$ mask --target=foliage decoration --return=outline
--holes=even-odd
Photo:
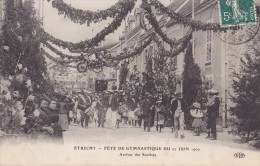
[[[89,67],[92,68],[96,68],[100,66],[100,65],[105,66],[111,67],[116,66],[120,63],[119,62],[127,59],[132,58],[136,56],[139,56],[147,46],[151,44],[151,42],[153,39],[153,38],[154,33],[148,40],[143,43],[143,45],[137,48],[132,52],[131,53],[127,52],[121,53],[121,54],[116,56],[112,56],[107,52],[101,52],[95,53],[96,57],[96,60],[87,60],[83,58],[85,57],[79,56],[72,56],[66,55],[57,50],[49,44],[47,42],[43,43],[46,44],[47,48],[49,48],[55,53],[60,56],[62,60],[58,60],[54,57],[42,49],[43,53],[47,56],[46,57],[56,62],[57,63],[68,66],[68,65],[67,64],[75,62],[79,62],[80,63],[83,61],[88,61]],[[63,59],[67,58],[71,58],[73,57],[75,59],[66,61]],[[71,66],[69,66],[69,67],[73,67]]]
[[[180,14],[173,11],[169,8],[164,6],[160,1],[156,0],[148,0],[150,1],[150,5],[153,5],[164,14],[167,14],[171,19],[176,20],[176,21],[178,24],[182,24],[183,26],[187,26],[191,27],[191,29],[196,31],[200,30],[204,31],[211,30],[215,32],[219,31],[223,31],[225,32],[228,30],[237,30],[241,29],[241,26],[237,26],[223,27],[218,23],[207,23],[200,21],[190,19],[185,17]]]
[[[45,41],[41,42],[49,49],[53,52],[58,55],[63,59],[67,58],[71,63],[72,61],[71,60],[72,58],[74,62],[78,62],[76,61],[83,59],[79,56],[75,56],[67,55],[58,50],[52,46],[52,45]]]
[[[79,50],[77,49],[83,50],[87,48],[91,48],[98,45],[101,41],[103,41],[108,34],[112,33],[119,27],[120,27],[123,20],[124,19],[125,19],[128,13],[128,12],[132,10],[134,6],[128,6],[128,8],[129,10],[122,11],[122,14],[117,16],[116,17],[111,23],[100,32],[96,34],[96,36],[91,39],[83,41],[77,43],[67,42],[60,39],[58,39],[49,34],[42,29],[39,30],[42,36],[42,40],[51,42],[52,43],[64,49],[68,48],[70,51],[73,50]]]
[[[102,10],[95,12],[87,10],[76,9],[67,4],[62,0],[53,0],[52,2],[52,6],[57,9],[58,9],[59,13],[60,14],[64,14],[64,16],[69,18],[75,23],[83,24],[86,23],[88,25],[93,22],[94,23],[100,22],[107,19],[109,17],[113,18],[119,15],[122,15],[124,11],[130,12],[131,8],[133,8],[135,4],[136,0],[121,0],[116,3],[116,4],[105,10]],[[51,0],[47,0],[49,1]]]
[[[152,12],[151,6],[149,4],[145,3],[143,3],[141,7],[147,11],[147,14],[145,16],[148,20],[154,29],[154,30],[163,40],[164,41],[170,45],[172,47],[176,46],[174,45],[178,45],[180,44],[188,38],[189,38],[189,34],[188,34],[179,40],[172,39],[168,38],[166,34],[163,32],[162,31],[153,13]]]
[[[153,39],[157,45],[159,49],[160,51],[161,49],[161,55],[167,57],[173,57],[178,55],[186,49],[188,44],[192,37],[192,33],[190,32],[188,32],[187,37],[180,45],[181,46],[179,46],[175,49],[172,48],[170,51],[165,50],[165,48],[164,48],[159,40],[159,39],[156,35]]]
[[[41,50],[44,55],[49,59],[55,62],[56,63],[63,65],[67,67],[74,68],[76,68],[76,66],[70,65],[69,62],[64,61],[60,60],[59,60],[55,58],[44,50],[43,48],[42,50]]]
[[[18,69],[18,64],[21,64],[24,69],[26,68],[27,70],[25,74],[32,82],[32,87],[34,92],[38,92],[45,91],[46,79],[47,74],[46,69],[46,63],[43,55],[40,50],[40,35],[33,32],[41,26],[40,20],[37,17],[36,12],[34,9],[34,1],[30,0],[24,2],[20,1],[19,5],[14,6],[14,1],[8,0],[5,3],[5,15],[4,24],[2,28],[2,38],[1,47],[8,47],[7,51],[1,49],[1,55],[0,55],[2,71],[3,75],[15,76],[20,73],[17,73]]]
[[[100,54],[100,58],[101,56],[103,60],[104,59],[107,63],[107,66],[115,66],[119,64],[119,62],[127,59],[133,58],[133,57],[141,55],[141,54],[146,47],[151,44],[151,43],[153,39],[154,34],[152,34],[150,38],[149,36],[149,39],[142,44],[143,45],[139,47],[134,49],[134,51],[130,53],[128,52],[123,52],[119,55],[115,56],[111,56],[111,54],[107,53],[103,53],[103,55]]]

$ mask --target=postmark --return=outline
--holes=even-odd
[[[239,25],[252,24],[256,23],[257,22],[257,18],[256,14],[255,5],[253,1],[254,0],[219,0],[219,6],[220,20],[221,24],[223,27]]]
[[[260,23],[258,20],[257,24],[251,24],[243,25],[243,29],[239,30],[229,30],[225,32],[217,32],[216,35],[219,39],[229,44],[234,45],[239,45],[244,44],[250,41],[255,38],[255,37],[259,32],[260,27]]]

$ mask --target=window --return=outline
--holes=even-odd
[[[207,31],[206,34],[206,63],[209,64],[212,62],[212,45],[213,31]],[[212,19],[209,21],[206,22],[213,22]]]
[[[153,46],[150,46],[149,51],[148,55],[149,54],[151,57],[153,54]]]
[[[150,71],[151,72],[153,68],[153,59],[152,61],[153,54],[153,48],[151,45],[150,48],[147,50],[146,50],[145,54],[146,52],[146,71]]]

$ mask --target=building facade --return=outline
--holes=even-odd
[[[240,63],[240,59],[243,55],[243,48],[245,44],[234,45],[234,44],[226,42],[221,33],[210,31],[197,31],[193,33],[191,41],[193,45],[193,55],[195,63],[199,65],[204,83],[208,85],[208,88],[212,88],[218,90],[221,101],[221,105],[220,109],[222,120],[222,127],[226,126],[227,122],[227,117],[229,117],[228,109],[232,103],[230,99],[230,94],[232,91],[232,73],[237,70]],[[213,23],[219,22],[219,10],[217,1],[211,0],[196,0],[194,1],[190,0],[182,0],[178,1],[173,1],[171,5],[168,6],[174,11],[188,18]],[[112,49],[119,54],[124,50],[130,51],[139,46],[145,41],[150,33],[155,32],[146,19],[144,21],[148,29],[148,31],[143,30],[140,25],[140,18],[143,14],[143,10],[139,8],[135,10],[134,14],[128,17],[124,33],[121,38],[120,42]],[[174,39],[179,39],[185,36],[190,29],[188,27],[184,27],[169,18],[165,15],[162,15],[155,10],[153,10],[154,14],[155,14],[160,27],[169,38]],[[129,67],[130,73],[134,65],[136,65],[141,74],[147,70],[146,65],[151,62],[154,66],[154,58],[159,50],[155,42],[152,42],[142,53],[142,54],[130,60]],[[171,72],[173,72],[177,78],[175,79],[176,83],[176,93],[182,92],[182,75],[184,68],[184,53],[181,53],[170,60],[174,61],[175,67],[172,68]],[[170,47],[163,41],[163,45],[166,50],[170,50]],[[148,60],[147,55],[151,55],[153,58]]]

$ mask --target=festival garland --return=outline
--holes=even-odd
[[[99,57],[96,60],[88,61],[89,67],[93,69],[99,67],[107,66],[108,67],[116,66],[118,65],[120,61],[127,59],[133,58],[133,57],[141,55],[141,54],[147,46],[151,44],[153,40],[157,45],[161,51],[159,56],[170,57],[176,56],[185,50],[187,45],[189,41],[192,37],[192,33],[188,33],[188,38],[184,40],[182,44],[175,50],[171,49],[171,51],[168,51],[164,49],[158,37],[153,33],[150,38],[146,41],[145,41],[143,45],[135,49],[133,52],[129,53],[126,52],[121,54],[114,57],[110,54],[106,52],[100,52],[95,54]],[[60,56],[63,60],[62,60],[58,60],[43,50],[43,52],[46,56],[48,58],[54,61],[55,62],[65,66],[74,68],[77,66],[68,65],[71,63],[77,62],[81,63],[85,60],[80,56],[72,56],[66,55],[62,53],[54,48],[49,44],[44,43],[47,48],[48,48],[56,54]],[[69,59],[68,57],[73,57],[74,59],[73,60]],[[67,62],[63,59],[68,58]],[[53,48],[54,50],[51,49]]]
[[[67,62],[59,60],[58,60],[52,56],[43,49],[41,49],[42,53],[49,59],[55,62],[64,66],[72,68],[76,68],[77,67],[69,64],[71,62]]]
[[[182,52],[184,51],[187,46],[188,43],[192,36],[189,32],[188,38],[183,41],[183,42],[176,50],[172,51],[173,49],[170,51],[165,50],[161,44],[157,36],[153,33],[150,38],[146,41],[145,41],[143,45],[135,49],[133,52],[129,53],[126,52],[121,54],[114,57],[110,54],[106,52],[102,52],[96,53],[97,57],[99,57],[95,60],[88,61],[88,64],[91,69],[94,69],[100,67],[104,68],[103,67],[105,66],[110,67],[118,65],[120,61],[127,59],[133,58],[133,57],[141,55],[141,54],[147,46],[151,44],[152,41],[155,41],[161,51],[161,55],[159,56],[171,57],[176,56]],[[43,54],[45,54],[47,58],[48,58],[55,62],[65,66],[74,68],[77,66],[70,65],[70,63],[77,62],[81,63],[83,62],[83,58],[79,58],[80,56],[77,57],[77,59],[67,61],[63,60],[58,60],[49,54],[44,50],[42,49]],[[69,56],[64,54],[60,57],[63,59]],[[46,45],[48,49],[48,44]],[[56,53],[57,54],[55,50],[54,53]]]
[[[59,13],[59,14],[63,14],[69,18],[75,23],[83,24],[86,23],[89,27],[89,24],[93,22],[93,23],[102,22],[100,21],[105,20],[109,17],[113,18],[119,15],[122,15],[122,12],[126,12],[125,11],[129,12],[135,5],[135,2],[138,0],[119,0],[116,4],[105,10],[102,10],[95,12],[87,10],[76,9],[65,3],[64,2],[63,0],[53,0],[52,2],[52,6],[57,9],[58,9]],[[51,0],[47,0],[49,1]]]
[[[52,46],[52,45],[45,41],[41,42],[49,49],[53,52],[58,55],[63,59],[67,58],[70,62],[78,62],[76,61],[83,59],[79,56],[75,56],[67,55],[58,50]],[[72,59],[74,60],[71,60]]]
[[[161,51],[161,53],[160,51],[161,56],[170,57],[176,56],[185,50],[188,44],[188,43],[192,38],[192,31],[189,31],[184,37],[176,41],[173,42],[175,43],[167,43],[171,46],[171,50],[169,51],[165,50],[165,48],[164,48],[159,40],[159,38],[155,35],[153,35],[153,40],[157,45]],[[155,30],[157,28],[155,27],[159,27],[158,28],[154,31],[158,34],[161,36],[160,37],[166,42],[166,38],[169,38],[160,30],[159,26],[155,26],[152,25]],[[147,33],[148,29],[145,24],[143,18],[145,17],[141,17],[141,28],[145,30]],[[146,0],[145,2],[144,0],[141,6],[145,9],[146,7],[149,11],[148,6],[150,9],[150,5],[146,6],[147,4]],[[173,52],[173,48],[175,48],[180,44],[182,45],[174,51]],[[157,25],[159,25],[158,24],[155,17],[154,20],[155,18],[154,23],[155,21]],[[151,15],[152,15],[152,13],[148,13]],[[161,32],[163,35],[160,35]],[[159,33],[157,32],[160,31],[160,32]],[[172,39],[168,40],[169,41]]]
[[[165,50],[165,48],[164,48],[159,40],[160,39],[156,36],[153,37],[153,41],[156,43],[159,48],[160,51],[161,49],[161,56],[169,57],[173,57],[178,55],[186,49],[189,42],[192,38],[192,33],[188,32],[187,39],[183,41],[179,47],[173,51],[173,49],[172,49],[169,51]]]
[[[106,27],[94,37],[91,39],[79,42],[79,43],[66,42],[60,39],[58,39],[49,34],[42,29],[40,29],[40,34],[41,32],[44,41],[49,41],[54,44],[60,47],[66,49],[67,47],[70,51],[72,50],[76,50],[80,49],[83,50],[87,48],[91,48],[98,45],[101,41],[103,41],[108,34],[112,33],[121,26],[123,19],[125,19],[128,13],[128,12],[132,10],[134,6],[128,6],[129,10],[123,11],[122,10],[122,14],[117,16],[112,22],[111,24],[110,24]]]
[[[65,66],[72,67],[71,65],[68,64],[73,63],[80,63],[84,62],[84,64],[86,60],[83,55],[79,56],[73,56],[66,55],[52,47],[50,44],[46,43],[44,43],[47,48],[48,48],[56,54],[60,56],[62,59],[63,60],[58,60],[49,54],[44,50],[42,48],[43,53],[47,56],[46,57],[52,60],[57,63],[61,64]],[[95,60],[88,60],[89,67],[93,68],[102,66],[102,68],[105,64],[106,66],[106,62],[99,58]],[[71,61],[72,56],[74,58]],[[69,60],[65,60],[66,57]],[[75,66],[73,66],[73,67],[77,67]],[[50,45],[50,49],[49,47]]]
[[[182,43],[188,39],[190,35],[191,34],[188,34],[182,38],[178,40],[168,38],[166,34],[161,31],[163,30],[161,30],[157,21],[155,17],[152,13],[151,7],[149,5],[145,5],[144,7],[143,5],[144,9],[149,13],[146,15],[145,16],[153,27],[156,33],[167,43],[172,47],[175,47],[173,46],[178,45]]]
[[[146,41],[143,44],[143,45],[137,48],[135,48],[133,52],[129,53],[121,53],[121,54],[114,57],[113,58],[110,54],[106,54],[102,57],[106,60],[109,61],[114,61],[118,62],[126,59],[132,58],[138,55],[139,56],[148,45],[150,45],[153,39],[154,34],[152,34],[150,38]]]
[[[165,7],[162,3],[157,0],[150,0],[150,5],[153,5],[158,9],[164,14],[167,14],[171,19],[176,20],[178,24],[182,24],[184,26],[190,26],[192,30],[196,31],[201,30],[203,31],[212,30],[215,32],[218,31],[222,31],[226,32],[228,30],[237,30],[241,29],[241,26],[237,26],[223,27],[218,23],[206,23],[201,21],[193,20],[190,19],[185,17],[180,14],[173,11],[167,7]]]

